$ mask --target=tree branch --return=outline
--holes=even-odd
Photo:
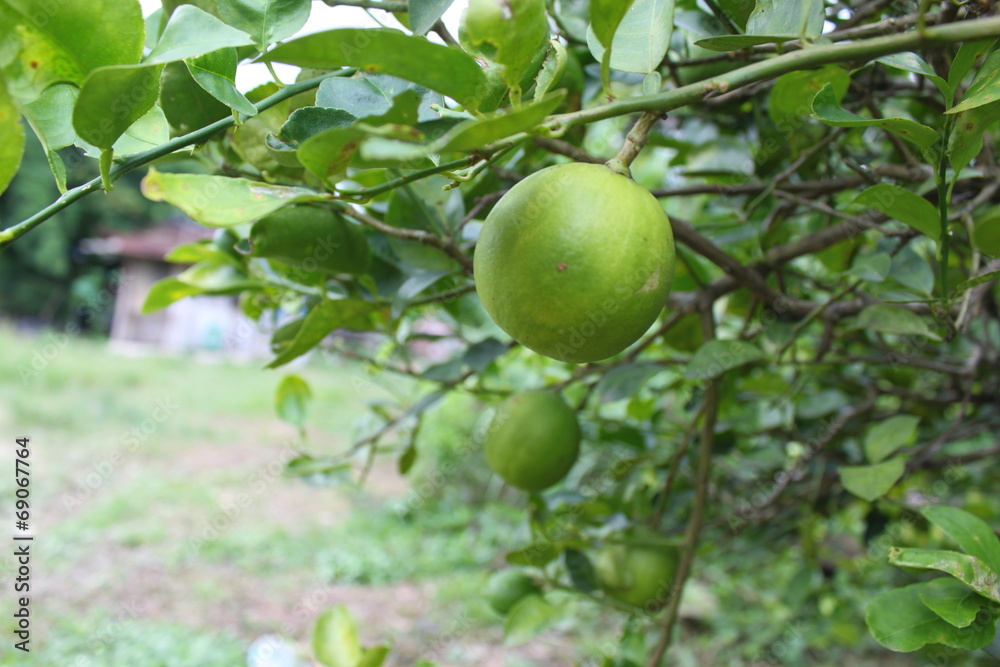
[[[450,237],[442,237],[424,231],[391,226],[351,206],[341,209],[342,213],[386,235],[405,240],[412,241],[437,248],[459,262],[465,272],[471,275],[473,268],[473,261],[459,249]]]

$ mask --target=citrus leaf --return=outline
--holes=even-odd
[[[745,35],[730,35],[706,38],[695,43],[699,46],[716,51],[729,51],[767,43],[778,43],[794,39],[815,37],[819,35],[823,28],[824,17],[822,0],[758,0],[755,7],[747,19]]]
[[[196,221],[207,226],[228,227],[258,219],[290,203],[325,200],[325,197],[305,188],[283,186],[251,181],[244,179],[196,174],[177,174],[160,172],[152,168],[142,182],[142,192],[150,200],[167,202],[179,208]]]
[[[8,93],[4,80],[0,77],[0,195],[4,192],[18,170],[24,152],[25,140],[24,129],[19,120],[19,114],[12,98]]]
[[[612,43],[609,66],[617,70],[638,73],[651,73],[658,69],[666,54],[672,33],[675,4],[674,0],[634,0],[615,31]],[[605,48],[592,29],[588,34],[588,46],[596,60],[603,61],[605,54]]]
[[[329,78],[320,83],[316,96],[316,106],[343,110],[358,118],[367,118],[384,115],[389,112],[396,97],[407,90],[415,90],[419,96],[417,115],[417,121],[431,121],[440,118],[431,105],[444,105],[444,97],[440,94],[397,77],[384,74],[374,74],[363,76]]]
[[[508,614],[504,626],[504,643],[509,646],[521,645],[536,636],[556,620],[558,608],[544,600],[540,595],[532,594],[524,597],[515,604]]]
[[[503,78],[509,88],[520,92],[521,81],[530,71],[540,50],[546,47],[549,35],[544,0],[471,0],[464,16],[464,24],[467,37],[474,45],[491,44],[496,48],[490,59],[503,66]]]
[[[985,61],[959,104],[946,111],[947,114],[954,114],[995,102],[1000,101],[1000,52],[993,52]]]
[[[867,307],[858,315],[851,328],[890,334],[921,336],[937,341],[941,340],[940,336],[930,330],[926,322],[918,315],[900,306],[885,304],[876,304]]]
[[[267,46],[281,40],[291,37],[299,31],[307,22],[311,11],[311,0],[214,0],[219,12],[224,21],[231,26],[250,35],[254,43],[262,50]]]
[[[934,506],[922,509],[922,513],[926,518],[952,538],[963,551],[982,560],[993,572],[1000,576],[1000,540],[990,526],[981,519],[961,509],[947,506]]]
[[[312,349],[334,330],[342,327],[353,319],[378,309],[375,304],[355,299],[343,299],[341,300],[326,300],[313,307],[305,318],[291,342],[266,368],[274,368],[284,365]]]
[[[816,118],[828,125],[839,127],[880,127],[897,135],[923,148],[930,148],[940,137],[934,129],[909,119],[894,117],[878,119],[867,119],[842,108],[837,99],[835,91],[831,85],[826,85],[814,98],[812,104],[813,113]]]
[[[66,193],[66,170],[64,162],[56,151],[72,145],[78,140],[72,122],[72,114],[79,92],[76,86],[69,84],[55,84],[46,89],[40,97],[22,106],[22,113],[41,143],[60,192]],[[9,158],[0,158],[3,163],[7,164]]]
[[[108,151],[129,127],[153,108],[159,93],[159,80],[163,65],[134,65],[130,66],[115,66],[96,69],[85,80],[73,111],[73,125],[80,138],[103,151]]]
[[[175,10],[168,21],[156,45],[144,61],[144,64],[164,64],[198,56],[224,48],[251,45],[253,40],[246,33],[225,24],[210,14],[192,5],[184,4]]]
[[[921,601],[932,611],[951,625],[961,628],[969,626],[975,620],[980,610],[990,602],[986,599],[956,579],[948,577],[943,577],[925,583],[918,593]]]
[[[1000,575],[990,570],[984,562],[975,556],[947,550],[892,547],[889,552],[889,562],[895,566],[939,571],[949,574],[985,597],[1000,603]]]
[[[429,31],[448,9],[453,4],[454,0],[408,0],[408,12],[411,30],[416,34],[422,35]]]
[[[305,425],[308,409],[308,405],[312,395],[309,384],[299,376],[289,375],[283,378],[276,391],[275,400],[276,412],[280,419],[301,429]]]
[[[393,75],[449,96],[467,107],[476,108],[484,89],[485,81],[481,68],[472,57],[456,49],[433,43],[422,37],[406,35],[396,30],[343,28],[307,35],[280,45],[262,57],[266,60],[319,69],[331,69],[347,66]]]
[[[559,79],[564,71],[568,61],[568,52],[565,46],[558,40],[549,40],[549,50],[540,70],[535,79],[535,87],[533,98],[536,103],[540,101],[551,88]]]
[[[6,10],[4,18],[13,17],[15,25],[11,28],[32,33],[30,39],[42,38],[52,50],[51,56],[72,62],[73,75],[69,77],[57,76],[39,83],[43,89],[54,80],[67,80],[79,84],[87,74],[100,67],[116,65],[130,65],[139,62],[145,38],[145,26],[139,2],[116,0],[61,0],[55,4],[40,3],[36,0],[0,0],[0,12]]]
[[[596,386],[603,403],[611,402],[630,397],[649,381],[652,377],[665,370],[663,366],[651,363],[635,363],[617,367],[603,375]]]
[[[362,657],[355,667],[381,667],[390,652],[389,646],[377,646],[377,647],[364,648]]]
[[[874,465],[862,466],[841,466],[838,471],[844,488],[852,494],[865,500],[872,501],[885,495],[896,483],[902,476],[905,470],[905,457],[896,457]]]
[[[961,112],[956,118],[953,130],[949,138],[948,152],[949,162],[956,173],[968,165],[982,150],[984,132],[1000,119],[1000,101]]]
[[[712,340],[702,345],[693,356],[689,362],[684,376],[690,380],[706,380],[718,377],[728,370],[765,359],[764,354],[756,345],[745,341],[733,340]]]
[[[947,82],[953,89],[957,87],[979,59],[986,55],[997,40],[995,37],[982,40],[969,41],[961,44],[952,62],[949,72]]]
[[[883,421],[869,428],[865,436],[864,445],[866,455],[870,463],[878,463],[894,452],[900,447],[911,443],[916,433],[916,428],[920,420],[919,417],[907,415],[897,415]]]
[[[166,307],[184,298],[204,293],[202,288],[192,285],[175,278],[166,278],[155,283],[150,289],[142,306],[141,313],[146,315]]]
[[[829,66],[821,69],[792,72],[783,75],[776,80],[769,97],[768,113],[778,130],[787,135],[793,136],[800,131],[804,118],[810,117],[812,113],[810,101],[825,85],[830,84],[838,100],[844,96],[850,84],[850,75],[841,67]]]
[[[989,644],[995,634],[995,625],[991,623],[974,624],[967,628],[957,628],[946,622],[922,603],[919,593],[924,584],[914,584],[909,586],[889,591],[874,598],[866,610],[865,621],[873,637],[883,646],[893,651],[910,652],[918,650],[928,644],[940,644],[970,650],[982,648]]]
[[[358,635],[356,623],[344,605],[339,605],[320,614],[315,624],[312,637],[313,652],[318,660],[326,667],[356,667],[361,659],[363,652]]]
[[[530,105],[525,105],[518,109],[499,111],[481,118],[463,122],[454,127],[429,149],[432,152],[471,151],[520,132],[529,131],[537,126],[562,103],[566,96],[566,90],[559,90],[545,96],[542,100]]]
[[[940,217],[938,211],[933,204],[916,194],[902,187],[890,184],[878,184],[863,190],[851,204],[874,208],[897,220],[905,223],[935,240],[940,237]]]
[[[921,75],[930,80],[941,92],[947,101],[950,102],[954,93],[951,85],[944,79],[936,74],[932,68],[917,54],[910,52],[903,52],[877,58],[877,61],[886,65]]]
[[[192,77],[197,84],[216,99],[232,109],[248,116],[256,116],[257,108],[236,88],[235,79],[238,62],[238,56],[235,48],[225,48],[196,57],[184,61]]]
[[[160,87],[160,103],[170,125],[181,134],[185,134],[208,125],[230,115],[231,109],[220,102],[194,80],[186,64],[182,62],[174,62],[166,65],[161,76]]]

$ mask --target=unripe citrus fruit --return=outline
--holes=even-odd
[[[656,319],[669,293],[675,258],[673,237],[667,216],[654,197],[634,181],[601,165],[574,163],[546,168],[517,183],[497,204],[486,219],[474,255],[474,272],[480,300],[496,324],[518,342],[537,352],[562,361],[581,362],[598,361],[618,353],[638,339]]]
[[[498,409],[485,436],[484,449],[486,460],[492,470],[511,485],[526,491],[540,491],[553,485],[564,478],[578,458],[581,433],[575,413],[558,394],[536,389],[508,398]]]
[[[363,274],[370,266],[370,251],[366,239],[358,226],[350,224],[337,214],[326,208],[309,205],[294,205],[282,208],[258,220],[253,226],[249,238],[252,247],[251,256],[271,258],[308,271],[324,271],[332,273]]]
[[[624,603],[653,611],[662,607],[668,599],[678,565],[679,558],[678,549],[642,532],[633,532],[626,535],[623,543],[608,544],[599,551],[595,565],[595,573],[600,587],[610,596]]]
[[[538,593],[539,588],[530,577],[516,570],[503,570],[493,574],[488,581],[484,591],[487,601],[492,609],[501,615],[506,615],[514,605],[527,595]]]

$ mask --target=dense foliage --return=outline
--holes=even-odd
[[[369,360],[372,372],[417,376],[437,386],[414,404],[373,406],[370,431],[345,452],[297,457],[288,472],[317,482],[349,471],[363,479],[376,456],[398,456],[400,473],[418,474],[400,516],[413,515],[452,485],[481,483],[465,464],[479,452],[489,421],[486,415],[455,450],[425,464],[420,427],[459,394],[490,408],[529,389],[559,392],[574,409],[584,438],[580,458],[560,487],[526,495],[525,524],[504,558],[538,584],[507,608],[506,632],[520,642],[553,622],[580,600],[621,616],[621,640],[594,655],[595,665],[660,664],[676,630],[716,640],[720,664],[820,664],[856,650],[920,651],[936,665],[987,660],[1000,606],[999,469],[1000,365],[1000,186],[995,122],[1000,119],[1000,17],[990,17],[991,3],[777,0],[472,0],[456,37],[439,22],[449,0],[326,2],[393,11],[398,29],[334,29],[292,39],[309,17],[311,0],[173,0],[143,21],[137,2],[121,2],[102,14],[75,0],[52,5],[0,0],[0,187],[16,173],[26,124],[38,134],[60,186],[67,178],[58,150],[74,144],[99,157],[101,175],[0,232],[0,248],[30,243],[50,217],[143,166],[145,197],[172,204],[203,225],[225,229],[213,241],[178,247],[170,259],[192,266],[149,293],[147,311],[195,294],[238,294],[245,314],[273,329],[274,368],[318,348]],[[653,193],[668,213],[678,251],[672,289],[659,320],[624,352],[606,360],[574,366],[528,351],[490,322],[474,289],[473,258],[483,221],[508,189],[542,167],[571,162],[605,163]],[[319,618],[314,649],[325,665],[380,665],[387,649],[360,647],[347,609],[337,608]],[[298,82],[270,82],[244,94],[234,86],[236,68],[251,60],[300,66]],[[310,390],[297,376],[285,376],[277,391],[278,414],[303,429]],[[555,217],[573,203],[559,189],[536,200],[540,216]],[[378,343],[359,347],[328,336],[337,329],[372,333]],[[424,362],[428,340],[449,352],[444,361]],[[718,606],[707,610],[690,593],[708,590]],[[606,219],[607,228],[627,230],[629,219]]]

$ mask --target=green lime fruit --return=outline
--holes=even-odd
[[[516,570],[502,570],[493,574],[488,581],[485,588],[485,596],[490,607],[500,615],[506,615],[517,602],[529,595],[539,593],[539,588],[531,578]]]
[[[663,543],[662,538],[639,532],[624,535],[622,543],[609,543],[600,550],[596,558],[595,573],[599,586],[607,595],[624,603],[651,611],[658,610],[667,602],[679,562],[679,553],[676,547]]]
[[[541,390],[533,390],[511,397],[499,407],[486,433],[484,445],[485,457],[491,469],[509,484],[526,491],[541,491],[557,483],[565,477],[578,458],[581,433],[575,413],[558,394]]]
[[[675,261],[674,241],[667,216],[654,196],[630,179],[602,165],[575,163],[546,168],[519,182],[498,202],[485,221],[475,252],[474,273],[480,300],[495,323],[518,342],[541,354],[566,362],[589,362],[604,359],[624,350],[646,332],[662,310],[669,292]]]
[[[364,274],[370,266],[371,257],[366,238],[358,226],[347,222],[341,216],[326,208],[310,205],[295,205],[282,208],[258,220],[252,227],[249,238],[252,256],[274,259],[306,271],[324,271],[330,273]]]

